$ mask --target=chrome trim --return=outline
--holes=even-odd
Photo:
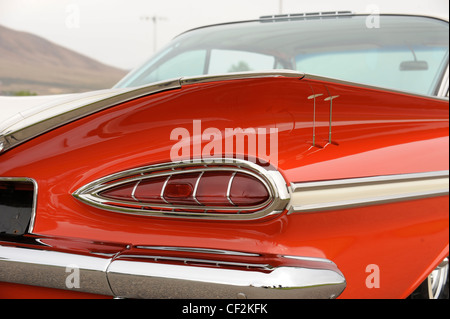
[[[106,90],[91,92],[81,95],[79,99],[75,100],[70,100],[65,103],[58,103],[49,105],[44,108],[40,107],[27,112],[26,116],[19,114],[15,122],[5,128],[0,128],[0,143],[3,143],[3,152],[44,133],[71,122],[113,106],[144,96],[164,91],[181,88],[180,79],[176,79],[163,82],[159,82],[148,86],[130,89],[124,89]]]
[[[67,275],[66,269],[76,265],[80,273],[80,286],[83,292],[93,293],[107,295],[111,294],[105,273],[110,261],[109,259],[103,259],[96,256],[86,256],[60,252],[14,247],[10,247],[0,246],[0,282],[6,282],[61,289],[67,289],[66,282]]]
[[[320,93],[318,94],[314,94],[307,97],[308,101],[309,99],[313,99],[313,125],[312,130],[313,128],[312,137],[312,146],[316,146],[315,139],[316,141],[316,98],[323,95],[324,94]],[[314,91],[313,90],[312,86],[310,86],[312,91]]]
[[[205,160],[198,159],[180,162],[175,162],[159,164],[136,168],[107,176],[89,183],[75,191],[72,195],[79,200],[89,205],[105,210],[122,213],[149,216],[174,217],[233,220],[256,219],[283,212],[289,200],[289,191],[282,175],[275,168],[266,169],[250,161],[230,158],[218,158]],[[230,214],[213,212],[207,213],[215,210],[226,211],[235,211],[237,207],[180,205],[172,204],[151,204],[152,209],[145,209],[151,203],[134,202],[119,200],[114,200],[115,203],[129,205],[131,207],[116,206],[111,204],[112,200],[98,195],[104,190],[124,184],[145,179],[168,176],[163,189],[171,176],[183,173],[202,172],[207,171],[223,171],[240,172],[255,177],[265,185],[270,197],[268,201],[256,206],[239,208],[241,212],[250,211],[245,214]],[[230,183],[229,181],[227,195],[230,201],[229,194]],[[174,209],[181,210],[177,213]],[[200,212],[191,212],[197,210]]]
[[[36,181],[34,179],[26,177],[0,177],[0,181],[10,181],[15,182],[13,181],[24,182],[32,182],[34,187],[33,199],[33,203],[32,208],[30,220],[28,228],[28,233],[32,233],[33,232],[36,214],[37,204],[38,189],[38,185]]]
[[[207,267],[199,267],[184,265],[174,265],[170,264],[162,265],[154,263],[115,260],[108,269],[108,277],[115,294],[122,297],[135,298],[195,298],[200,299],[221,298],[236,298],[242,295],[250,299],[287,298],[336,298],[345,288],[345,280],[343,276],[332,270],[296,267],[277,267],[268,273],[261,272],[254,268],[247,270],[242,270]]]
[[[170,180],[171,176],[170,174],[165,181],[161,190],[160,198],[167,204],[171,204],[164,198],[164,192],[169,180]]]
[[[251,253],[234,251],[205,248],[189,247],[185,247],[163,246],[153,246],[137,245],[136,248],[144,249],[157,250],[169,251],[178,252],[201,253],[213,254],[222,255],[242,256],[251,257],[257,257],[261,255],[259,254]]]
[[[449,90],[449,66],[448,63],[444,74],[440,85],[437,94],[437,96],[441,97],[445,97],[448,98]]]
[[[291,183],[290,187],[291,195],[291,200],[288,206],[288,213],[313,212],[380,204],[408,200],[439,196],[444,196],[449,194],[449,170],[432,172],[366,177],[313,182],[295,183]]]
[[[448,101],[448,97],[428,95],[407,91],[393,89],[384,87],[365,84],[354,82],[333,78],[312,74],[306,74],[302,79],[306,80],[306,81],[310,80],[325,81],[329,83],[332,83],[352,86],[361,88],[365,89],[380,90],[387,92],[401,94],[405,94],[421,98],[427,98],[435,100],[444,101]]]
[[[232,183],[236,174],[236,172],[234,172],[230,178],[229,182],[228,183],[226,195],[227,199],[231,205],[236,206],[231,199],[231,197],[230,196]]]
[[[271,78],[276,77],[274,78],[280,77],[297,78],[301,79],[306,75],[303,72],[285,69],[273,69],[275,70],[259,71],[250,71],[231,73],[215,75],[205,75],[189,77],[184,77],[180,79],[181,86],[186,85],[201,83],[213,82],[220,81],[237,80],[244,79],[263,78],[267,77]]]
[[[177,257],[171,256],[165,256],[156,254],[148,255],[138,255],[127,254],[126,257],[127,260],[131,259],[142,260],[142,259],[147,260],[151,262],[164,262],[168,261],[172,262],[176,262],[181,265],[201,264],[209,266],[211,265],[219,267],[241,267],[249,269],[251,268],[269,271],[273,270],[276,267],[272,267],[270,264],[254,263],[246,263],[234,261],[229,261],[215,260],[196,258]]]
[[[143,250],[137,247],[129,251],[125,251],[112,261],[108,269],[108,278],[115,295],[123,297],[144,298],[235,298],[242,296],[249,298],[328,298],[337,297],[345,287],[345,279],[335,264],[327,260],[301,260],[301,256],[296,260],[273,254],[259,254],[211,249],[183,247],[166,247],[154,249],[147,247]],[[162,251],[166,254],[161,256]]]
[[[137,188],[141,181],[142,180],[140,180],[136,182],[135,186],[134,186],[132,191],[131,196],[135,201],[138,201],[135,196],[135,193]]]
[[[197,179],[197,180],[194,187],[193,194],[192,193],[193,198],[197,203],[197,204],[201,205],[201,204],[196,197],[196,195],[198,187],[200,180],[204,173],[204,171],[202,171]]]
[[[212,75],[179,78],[155,83],[136,88],[118,89],[113,89],[90,92],[79,95],[77,99],[63,99],[48,105],[40,106],[32,109],[22,114],[18,114],[13,118],[5,122],[0,124],[0,153],[4,152],[18,145],[49,131],[84,117],[119,104],[148,95],[170,90],[179,89],[184,85],[210,82],[271,77],[273,78],[284,77],[296,77],[303,78],[304,73],[288,70],[270,70],[268,71],[261,71],[241,72],[218,75],[210,76]]]
[[[295,256],[285,255],[282,257],[288,258],[305,261],[321,262],[324,263],[333,263],[329,260],[324,258],[313,257],[311,257]]]
[[[449,270],[448,257],[446,257],[431,273],[427,278],[428,294],[429,299],[437,299],[442,298],[441,295],[445,294],[444,290],[449,282],[447,278]]]
[[[239,297],[256,298],[337,298],[346,287],[346,281],[342,273],[332,261],[326,259],[304,256],[283,256],[276,254],[260,254],[194,247],[132,246],[121,244],[95,243],[83,243],[84,251],[76,247],[78,240],[64,239],[61,245],[63,251],[49,243],[41,245],[42,238],[26,238],[25,243],[4,241],[0,240],[0,281],[107,295],[125,298],[235,298]],[[80,283],[78,287],[67,286],[68,277],[72,268],[78,269]],[[74,248],[70,251],[72,244]]]

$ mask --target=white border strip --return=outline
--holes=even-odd
[[[444,196],[449,194],[449,170],[433,172],[379,176],[315,182],[295,183],[291,183],[291,200],[288,208],[290,213],[323,211],[328,210],[370,205],[386,203],[390,202],[415,199],[438,196]]]

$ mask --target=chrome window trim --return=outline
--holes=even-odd
[[[291,200],[288,206],[288,214],[297,213],[319,212],[324,211],[381,204],[409,200],[440,196],[444,196],[449,194],[449,170],[429,172],[391,175],[368,177],[354,178],[312,182],[291,183],[290,188],[291,196]]]
[[[444,74],[440,85],[437,94],[437,96],[447,98],[448,100],[449,94],[449,66],[448,63]]]
[[[282,213],[288,204],[290,195],[285,181],[281,174],[274,168],[266,169],[250,161],[231,158],[218,158],[205,160],[199,159],[186,161],[165,163],[135,168],[109,175],[91,182],[77,189],[72,195],[77,199],[87,204],[104,210],[121,213],[148,216],[209,219],[224,220],[251,220]],[[215,210],[228,211],[237,211],[235,206],[226,207],[218,206],[205,206],[201,213],[202,206],[166,204],[152,204],[151,207],[171,210],[144,209],[150,204],[117,200],[105,199],[98,194],[104,190],[127,183],[149,178],[154,178],[162,176],[171,176],[182,173],[203,172],[207,171],[220,171],[241,172],[253,176],[263,183],[269,193],[270,198],[264,203],[250,207],[241,207],[240,212],[249,211],[249,213],[242,214],[236,213],[223,214],[216,212],[206,212]],[[124,207],[111,205],[112,200],[116,203],[129,205],[134,207]],[[229,196],[230,181],[228,182],[227,193],[227,198],[232,202]],[[198,212],[189,212],[189,210],[197,210]]]
[[[34,186],[33,201],[30,220],[28,228],[28,233],[33,233],[34,226],[36,215],[37,206],[38,192],[38,186],[37,182],[33,179],[28,177],[0,177],[0,181],[6,181],[15,182],[13,181],[20,182],[29,182],[33,183]]]

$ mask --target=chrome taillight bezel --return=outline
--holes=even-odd
[[[196,218],[227,220],[242,220],[257,219],[272,215],[279,214],[285,210],[290,198],[288,187],[281,173],[269,164],[262,166],[251,161],[232,158],[204,159],[158,164],[136,168],[116,173],[96,180],[76,190],[72,195],[79,200],[89,205],[105,210],[120,213],[149,216]],[[269,199],[260,205],[243,207],[205,206],[192,205],[160,204],[130,201],[112,199],[101,196],[101,192],[127,183],[140,181],[165,176],[172,176],[178,174],[186,174],[194,172],[206,172],[208,171],[227,171],[238,172],[255,177],[265,186],[269,194]]]

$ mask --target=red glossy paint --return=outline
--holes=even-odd
[[[111,299],[111,296],[105,296],[80,292],[76,291],[68,290],[53,289],[49,288],[33,286],[29,286],[18,284],[0,282],[0,299]]]
[[[137,245],[185,246],[328,258],[337,264],[347,279],[347,286],[341,298],[400,298],[411,293],[448,252],[448,196],[316,213],[283,215],[255,221],[212,221],[134,216],[104,211],[80,202],[70,195],[80,187],[99,178],[132,168],[170,161],[170,149],[177,141],[170,139],[171,131],[179,126],[192,132],[193,120],[201,120],[202,128],[216,128],[222,132],[227,128],[278,128],[278,167],[288,183],[368,176],[448,170],[448,102],[439,100],[315,80],[284,78],[262,78],[188,85],[176,90],[151,95],[113,107],[46,133],[1,155],[0,176],[24,176],[33,178],[39,184],[38,205],[34,233]],[[366,287],[367,265],[379,265],[381,277],[380,288],[370,289]],[[316,126],[313,146],[313,99],[307,98],[314,94],[324,94],[316,100]],[[330,101],[324,100],[331,95],[336,96],[332,101],[331,142],[329,138]],[[194,152],[202,148],[191,147],[192,155],[202,155]]]

